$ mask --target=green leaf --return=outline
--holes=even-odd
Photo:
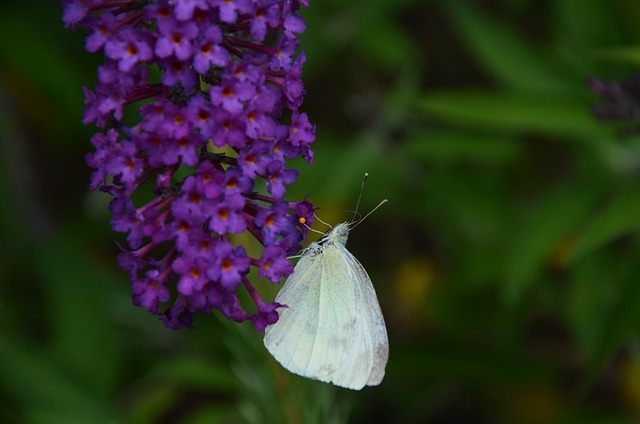
[[[158,366],[154,373],[157,378],[161,380],[168,380],[179,384],[208,390],[233,391],[237,388],[237,381],[227,367],[224,367],[217,363],[210,362],[198,357],[178,357],[162,363]]]
[[[599,358],[602,365],[614,352],[619,349],[626,340],[633,335],[640,322],[640,286],[640,268],[636,264],[635,269],[629,270],[631,264],[627,263],[617,269],[619,276],[626,282],[620,291],[615,303],[610,310],[610,314],[603,330],[599,350]]]
[[[0,336],[0,380],[11,392],[22,405],[29,418],[27,422],[53,424],[114,423],[114,413],[108,408],[102,398],[95,396],[95,392],[87,390],[85,386],[78,384],[77,380],[68,374],[47,356],[47,352],[28,348],[5,336]]]
[[[343,208],[351,211],[355,205],[362,178],[366,171],[371,175],[367,186],[377,185],[380,193],[387,193],[382,196],[387,197],[399,186],[394,174],[390,174],[388,164],[391,159],[391,154],[382,147],[379,142],[367,137],[356,138],[338,137],[331,134],[325,134],[323,138],[330,141],[324,144],[320,143],[314,147],[316,154],[312,170],[302,172],[299,178],[292,186],[291,194],[292,198],[299,198],[311,193],[310,201],[319,206],[327,208]],[[365,196],[363,206],[368,202],[375,204],[382,198]],[[344,201],[343,205],[337,205],[338,201]]]
[[[464,90],[464,92],[436,91],[422,95],[415,102],[415,106],[426,114],[450,123],[476,127],[519,132],[544,133],[565,136],[587,137],[593,139],[607,136],[607,131],[592,116],[586,104],[573,98],[554,96],[540,97],[509,93]]]
[[[489,348],[479,349],[466,345],[453,344],[442,340],[432,340],[429,345],[415,346],[411,348],[400,347],[393,353],[403,361],[390,362],[388,366],[388,384],[393,384],[394,379],[401,381],[405,379],[424,379],[430,381],[439,378],[454,379],[469,382],[480,382],[484,384],[495,384],[516,382],[521,384],[542,383],[551,383],[558,378],[557,372],[548,365],[518,353]]]
[[[409,159],[438,162],[452,162],[464,160],[492,163],[494,164],[513,161],[519,158],[523,152],[523,146],[519,140],[495,136],[482,136],[450,131],[444,131],[434,132],[430,131],[415,134],[406,139],[400,151]]]
[[[558,31],[563,35],[557,39],[559,47],[572,50],[562,52],[566,55],[573,55],[572,61],[585,62],[584,54],[593,46],[599,47],[604,46],[619,45],[621,41],[629,38],[625,37],[621,19],[623,14],[631,15],[629,29],[635,29],[637,17],[636,8],[628,4],[627,11],[624,6],[612,7],[611,3],[598,0],[566,0],[558,2],[554,2],[556,26]]]
[[[610,307],[601,332],[593,366],[583,377],[580,391],[584,396],[596,382],[606,364],[628,339],[635,336],[640,322],[640,283],[640,268],[636,264],[635,269],[630,269],[632,264],[626,263],[615,270],[626,283],[617,294],[615,301]]]
[[[193,412],[181,422],[184,424],[206,424],[226,422],[234,422],[238,420],[231,420],[233,410],[231,406],[224,405],[211,405]]]
[[[448,9],[458,32],[482,66],[504,85],[513,89],[540,92],[558,92],[567,91],[567,81],[571,82],[570,78],[562,78],[558,72],[550,66],[549,60],[536,51],[530,40],[525,40],[513,27],[486,14],[479,8],[473,7],[467,3],[449,2]]]
[[[402,29],[391,21],[384,19],[378,19],[377,21],[361,26],[360,31],[355,37],[355,43],[360,46],[359,51],[366,56],[367,61],[368,61],[378,68],[396,72],[399,70],[407,71],[416,66],[422,57],[419,53],[411,38]]]
[[[76,377],[99,392],[107,394],[113,389],[118,377],[116,371],[123,360],[120,342],[113,324],[109,318],[111,303],[115,295],[114,291],[120,281],[111,282],[105,272],[96,272],[94,261],[88,255],[89,250],[73,233],[69,227],[66,231],[61,233],[64,237],[53,241],[38,251],[39,260],[37,264],[42,280],[46,283],[47,299],[49,303],[50,321],[54,335],[53,354],[66,363],[69,369],[76,373]]]
[[[166,381],[160,384],[145,385],[143,389],[138,393],[129,394],[133,401],[132,401],[127,412],[127,423],[132,424],[152,424],[161,421],[163,416],[175,406],[180,396],[180,388],[173,384]]]
[[[610,242],[616,238],[628,233],[637,232],[640,228],[640,187],[635,187],[620,196],[605,210],[594,219],[570,256],[568,262],[573,262],[586,256],[595,250]]]
[[[40,18],[50,12],[58,14],[60,8],[44,6],[36,16],[25,8],[21,13],[18,9],[6,11],[0,14],[0,37],[8,42],[0,43],[0,57],[5,77],[12,78],[5,85],[17,100],[22,110],[30,119],[30,124],[43,128],[55,137],[47,137],[59,143],[64,143],[77,139],[67,135],[73,131],[85,131],[80,125],[82,114],[83,96],[81,86],[88,83],[82,76],[80,69],[89,59],[88,53],[81,53],[80,58],[62,48],[69,43],[77,43],[78,52],[82,51],[81,39],[65,31],[61,23],[56,26],[51,25],[51,20]]]
[[[596,59],[619,62],[636,66],[640,66],[640,46],[628,46],[626,47],[622,47],[606,49],[598,49],[593,51],[593,57]]]
[[[563,310],[577,345],[589,363],[593,365],[598,358],[601,340],[605,327],[624,281],[621,276],[619,259],[605,251],[601,251],[592,255],[588,261],[580,261],[571,268],[566,300]],[[618,272],[611,272],[614,268]]]
[[[557,190],[546,198],[544,202],[532,215],[525,218],[521,225],[522,230],[520,234],[515,233],[510,258],[505,265],[506,274],[505,278],[504,295],[507,302],[513,306],[520,301],[543,268],[551,261],[553,250],[561,241],[570,237],[576,226],[585,219],[588,212],[597,199],[600,190],[593,187],[585,187],[570,185]]]

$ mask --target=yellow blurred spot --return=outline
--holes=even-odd
[[[394,280],[393,289],[395,300],[395,304],[399,307],[396,309],[407,315],[406,318],[410,318],[415,315],[422,312],[426,300],[433,285],[435,278],[435,270],[433,265],[429,259],[421,257],[415,257],[407,260],[401,264],[397,271]]]
[[[640,358],[636,357],[626,357],[621,363],[618,372],[618,383],[623,396],[626,402],[633,411],[634,415],[638,418],[640,418]]]
[[[506,418],[505,422],[516,422],[520,424],[533,424],[557,422],[567,407],[567,400],[565,394],[553,387],[527,387],[521,389],[505,393],[502,401],[505,405],[504,413]]]

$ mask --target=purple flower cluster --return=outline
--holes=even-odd
[[[305,59],[296,36],[306,29],[298,10],[301,3],[308,7],[306,0],[63,0],[65,26],[87,28],[86,49],[91,52],[104,51],[105,62],[98,68],[98,82],[94,90],[84,88],[86,109],[83,122],[106,129],[91,138],[96,151],[87,156],[87,162],[94,170],[90,186],[115,196],[110,205],[113,230],[127,234],[128,247],[119,256],[119,266],[130,273],[134,303],[161,317],[168,328],[190,327],[195,312],[210,313],[214,308],[235,321],[252,320],[259,332],[278,319],[275,303],[265,304],[246,277],[253,266],[261,277],[276,283],[294,271],[286,256],[297,253],[313,218],[313,207],[308,201],[290,202],[285,200],[286,186],[296,180],[298,171],[286,167],[288,160],[300,156],[312,164],[315,128],[299,110],[305,93],[300,76]],[[250,258],[243,247],[235,244],[233,235],[248,232],[266,247],[259,258]],[[143,101],[136,125],[125,125],[122,121],[126,106]],[[236,292],[243,285],[256,305],[254,314],[244,311]]]
[[[619,83],[614,80],[605,82],[601,81],[596,78],[590,78],[588,82],[589,88],[604,101],[593,106],[593,112],[598,119],[607,122],[612,122],[617,121],[626,122],[632,126],[623,130],[621,136],[628,136],[636,134],[640,131],[640,74]]]

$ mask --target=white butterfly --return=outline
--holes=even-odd
[[[338,225],[304,250],[295,268],[274,300],[289,307],[279,309],[279,320],[265,329],[264,344],[268,350],[283,367],[296,374],[351,389],[360,390],[366,385],[373,386],[380,384],[384,376],[389,352],[388,339],[384,319],[371,280],[362,265],[345,247],[350,229],[350,223],[345,222]]]

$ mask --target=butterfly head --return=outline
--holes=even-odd
[[[337,225],[329,231],[320,239],[319,244],[323,245],[326,244],[336,244],[346,245],[350,228],[350,222],[344,222]]]

